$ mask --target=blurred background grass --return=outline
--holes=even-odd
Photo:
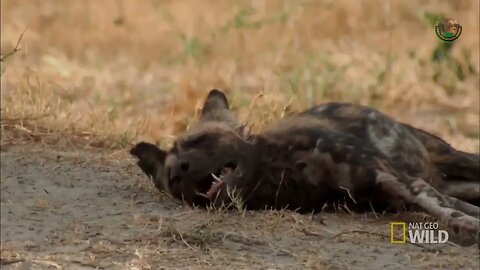
[[[207,91],[214,87],[226,90],[233,106],[243,121],[254,124],[254,129],[260,130],[268,123],[286,113],[331,100],[353,102],[375,107],[399,119],[442,136],[458,148],[479,152],[479,1],[349,0],[304,1],[274,0],[205,0],[201,1],[107,0],[98,1],[38,0],[3,0],[1,11],[2,56],[13,50],[21,33],[27,29],[20,44],[21,50],[4,61],[1,68],[2,112],[2,131],[15,130],[39,140],[65,134],[84,137],[91,145],[120,148],[142,139],[168,145],[178,133],[186,129],[194,118]],[[434,34],[433,23],[440,16],[454,17],[463,27],[463,33],[454,44],[440,42]]]

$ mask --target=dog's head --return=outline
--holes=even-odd
[[[197,124],[178,137],[169,151],[162,150],[154,145],[143,142],[138,144],[131,149],[130,153],[139,159],[138,165],[145,173],[151,177],[156,187],[164,190],[177,198],[196,205],[207,205],[213,202],[217,205],[230,202],[228,189],[242,189],[251,178],[255,169],[256,154],[254,145],[246,140],[243,134],[243,130],[228,106],[228,101],[224,93],[218,90],[211,90],[205,100],[200,119]]]

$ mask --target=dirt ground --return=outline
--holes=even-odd
[[[479,269],[479,247],[458,247],[450,244],[421,247],[410,244],[391,244],[388,238],[390,221],[406,219],[405,214],[373,216],[339,212],[310,216],[284,211],[247,212],[191,209],[154,190],[147,178],[142,175],[125,151],[107,152],[100,150],[78,150],[65,152],[54,148],[28,144],[3,146],[1,152],[1,251],[2,269],[430,269]]]

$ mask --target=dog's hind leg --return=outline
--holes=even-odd
[[[393,196],[399,197],[409,204],[413,204],[418,206],[428,214],[435,218],[440,222],[446,225],[463,238],[467,240],[474,240],[477,244],[479,240],[480,222],[479,217],[474,217],[465,213],[466,212],[474,214],[478,213],[478,207],[460,201],[450,197],[446,197],[433,188],[432,186],[422,179],[403,175],[405,176],[398,177],[388,172],[381,170],[376,170],[376,182],[384,191]],[[468,210],[464,212],[459,209]]]
[[[459,199],[460,200],[468,202],[475,205],[480,206],[480,183],[476,183],[468,181],[462,180],[451,180],[449,181],[442,181],[444,182],[441,186],[437,188],[442,194]]]
[[[480,207],[477,206],[464,201],[447,195],[443,195],[443,196],[448,203],[454,208],[468,215],[470,215],[476,217],[480,217]]]

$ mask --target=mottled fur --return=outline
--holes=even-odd
[[[318,211],[327,203],[346,203],[356,210],[395,208],[402,204],[419,208],[468,238],[474,236],[478,242],[480,185],[479,172],[479,155],[458,151],[441,139],[424,131],[399,122],[376,110],[364,106],[345,103],[328,103],[285,117],[260,134],[243,135],[243,130],[228,107],[228,100],[221,91],[212,90],[207,97],[199,123],[179,137],[168,152],[144,142],[137,144],[130,152],[139,158],[138,165],[147,175],[151,176],[156,187],[169,193],[178,198],[195,205],[228,204],[232,201],[229,191],[236,190],[248,209],[287,208],[305,212]],[[211,173],[219,174],[223,167],[232,168],[232,172],[223,178],[226,185],[221,188],[214,198],[208,199],[197,194],[207,192],[213,180]]]

